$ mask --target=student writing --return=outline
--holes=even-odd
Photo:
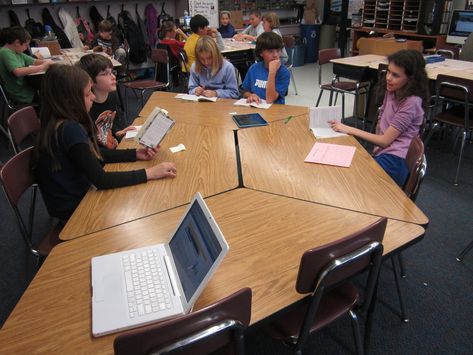
[[[93,103],[94,98],[91,79],[85,71],[77,66],[53,65],[44,76],[41,89],[41,101],[42,105],[40,115],[41,127],[34,150],[34,168],[36,177],[47,208],[51,216],[64,220],[69,218],[92,184],[99,189],[107,189],[143,183],[149,180],[176,176],[175,164],[167,162],[158,164],[146,169],[118,172],[105,172],[102,167],[103,163],[143,160],[151,160],[155,158],[156,150],[148,148],[121,150],[99,150],[96,138],[95,127],[88,113]]]
[[[276,103],[285,104],[285,95],[287,94],[290,78],[290,74],[287,68],[281,64],[280,55],[283,44],[281,37],[273,32],[265,32],[259,36],[256,42],[255,55],[263,60],[252,65],[248,71],[243,82],[242,87],[244,91],[243,97],[247,98],[247,102],[255,102],[259,103],[264,98],[268,103]]]
[[[238,87],[234,67],[230,62],[224,59],[215,42],[210,36],[201,36],[197,42],[196,47],[196,60],[192,66],[189,81],[189,94],[202,95],[208,97],[235,98],[239,98]]]
[[[412,138],[419,134],[419,130],[423,123],[425,110],[427,109],[429,97],[428,78],[425,69],[425,62],[421,53],[415,50],[401,50],[388,57],[388,67],[385,81],[381,84],[385,86],[385,96],[380,111],[376,135],[362,130],[332,121],[332,128],[336,131],[343,132],[360,138],[372,143],[376,146],[373,152],[375,159],[381,166],[393,179],[398,185],[403,186],[408,176],[408,171],[405,159]]]

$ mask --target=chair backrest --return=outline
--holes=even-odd
[[[10,99],[9,99],[3,86],[4,86],[2,82],[0,80],[0,99],[2,100],[2,104],[6,106],[10,112],[14,110],[14,106]]]
[[[301,259],[296,285],[296,291],[303,294],[312,292],[315,294],[322,291],[326,288],[348,279],[363,271],[372,264],[376,267],[375,262],[380,262],[383,249],[382,242],[387,222],[387,219],[383,217],[374,223],[344,238],[314,249],[309,250],[304,253]]]
[[[180,355],[191,354],[209,354],[221,349],[225,349],[224,354],[232,354],[235,347],[237,353],[244,352],[243,333],[249,323],[251,315],[251,289],[245,288],[203,309],[178,318],[128,332],[117,336],[114,341],[114,350],[117,355],[133,354],[138,355],[151,353],[156,354],[166,354],[178,349]]]
[[[288,60],[285,64],[286,67],[291,68],[293,67],[295,43],[295,38],[292,36],[282,36],[284,47],[288,50],[289,56]]]
[[[360,67],[351,66],[335,63],[333,65],[333,73],[338,77],[344,78],[356,81],[361,83],[362,82],[369,81],[369,75],[370,69],[368,66]]]
[[[189,73],[190,71],[188,65],[188,57],[186,52],[183,48],[179,53],[179,59],[183,68],[185,72]]]
[[[162,49],[167,51],[169,60],[170,70],[172,71],[173,68],[179,65],[179,60],[173,55],[169,45],[162,43],[158,43],[156,46],[157,49]]]
[[[462,47],[459,57],[460,60],[469,61],[473,61],[473,31],[467,38]]]
[[[436,81],[436,91],[439,95],[448,99],[464,102],[465,100],[469,101],[473,101],[473,81],[465,78],[456,77],[443,74],[438,74]]]
[[[328,63],[333,59],[340,58],[341,56],[341,52],[339,48],[326,48],[328,49],[323,49],[319,50],[318,60],[320,66]]]
[[[155,80],[165,83],[169,86],[170,82],[170,63],[169,58],[168,51],[164,49],[154,48],[151,52],[151,60],[156,64],[155,69]]]
[[[40,129],[40,121],[36,113],[35,109],[31,106],[27,106],[11,114],[7,122],[8,128],[14,147],[15,153],[18,153],[21,143],[29,136],[36,134]]]
[[[437,46],[436,50],[436,54],[439,54],[446,58],[451,59],[459,59],[460,52],[460,48],[456,46],[455,46],[444,44],[445,45],[441,45]]]
[[[418,191],[421,183],[422,182],[426,172],[426,166],[427,168],[426,159],[424,153],[424,145],[420,137],[416,135],[412,140],[407,153],[406,158],[406,163],[409,173],[408,178],[403,188],[404,192],[413,200],[415,200]]]

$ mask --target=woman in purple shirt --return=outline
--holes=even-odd
[[[413,138],[418,135],[424,119],[424,113],[427,108],[429,95],[428,80],[425,68],[425,62],[421,53],[415,50],[401,50],[388,57],[388,66],[385,82],[380,83],[385,89],[386,94],[380,112],[376,135],[371,133],[333,121],[330,122],[334,131],[343,132],[361,138],[375,145],[373,153],[375,159],[388,174],[395,180],[398,185],[403,186],[408,176],[408,170],[405,160],[409,146]]]

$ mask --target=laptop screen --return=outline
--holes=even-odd
[[[222,250],[221,246],[206,217],[198,202],[194,202],[175,234],[169,243],[170,248],[182,286],[187,301],[189,301],[217,259]]]

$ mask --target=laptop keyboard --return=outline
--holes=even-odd
[[[171,308],[171,301],[169,292],[165,280],[165,275],[162,269],[160,256],[157,249],[150,249],[148,250],[126,254],[122,256],[122,263],[124,271],[128,305],[129,317],[133,318],[158,312]]]

